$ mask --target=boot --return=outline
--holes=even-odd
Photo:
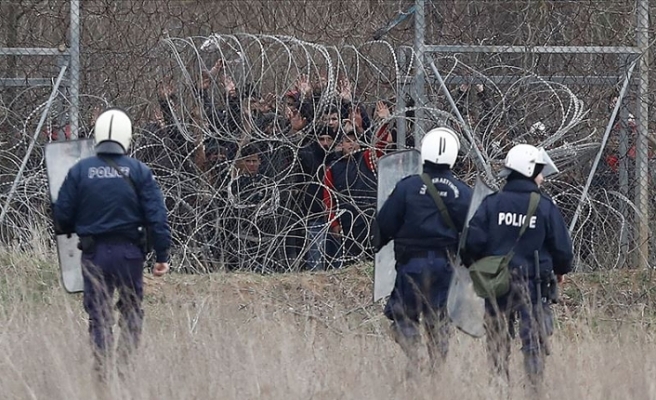
[[[438,372],[441,367],[445,364],[449,349],[449,343],[451,332],[448,317],[445,311],[436,313],[436,317],[429,321],[424,320],[425,327],[427,334],[427,349],[430,361],[429,367],[430,373],[434,374]]]
[[[541,398],[543,394],[544,366],[544,357],[539,353],[524,353],[524,367],[527,377],[527,386],[528,394],[533,398]]]
[[[413,329],[401,329],[396,323],[392,323],[392,335],[395,341],[401,348],[407,358],[406,374],[406,379],[412,379],[418,377],[420,370],[420,361],[418,347],[421,341],[420,336],[418,331],[411,332]]]

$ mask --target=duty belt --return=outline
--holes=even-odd
[[[93,235],[92,237],[96,243],[123,243],[127,242],[130,243],[138,243],[139,239],[131,235],[123,233],[109,233],[107,234]]]

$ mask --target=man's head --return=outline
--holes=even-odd
[[[509,150],[504,162],[504,168],[499,175],[505,177],[509,180],[516,179],[526,179],[533,180],[540,186],[545,177],[560,172],[544,149],[526,144],[518,144]]]
[[[448,168],[453,168],[460,149],[459,139],[453,130],[445,127],[441,127],[430,130],[422,139],[421,150],[421,157],[423,162],[432,164],[448,166]]]
[[[316,133],[317,142],[321,148],[325,151],[329,151],[332,147],[335,141],[336,135],[336,131],[330,127],[326,125],[320,125],[317,130]]]
[[[322,123],[336,130],[339,128],[340,122],[340,113],[339,109],[335,106],[331,106],[326,109],[322,115],[321,122]]]
[[[354,153],[358,151],[361,147],[357,139],[356,133],[353,131],[349,132],[344,132],[340,135],[341,137],[340,146],[341,144],[342,153],[345,155],[349,155]]]
[[[308,101],[305,101],[300,104],[300,108],[296,109],[289,109],[290,112],[289,117],[289,124],[291,127],[291,132],[298,132],[302,130],[307,126],[309,122],[313,120],[314,116],[314,111],[312,103]]]
[[[96,120],[94,127],[94,133],[96,152],[110,154],[127,154],[130,145],[133,132],[133,126],[132,121],[128,114],[123,110],[119,108],[109,108],[101,113]]]
[[[300,106],[300,93],[295,90],[291,90],[287,92],[286,93],[284,97],[285,105],[294,111],[298,110]]]
[[[255,123],[258,129],[266,135],[271,136],[280,133],[282,129],[280,125],[281,121],[277,114],[273,112],[269,112],[267,113],[262,113],[257,116]]]
[[[240,172],[250,175],[256,175],[259,171],[260,166],[261,162],[259,151],[255,145],[249,145],[244,148],[241,152],[240,158],[236,161],[236,165]]]
[[[206,161],[212,163],[222,162],[226,160],[227,156],[227,147],[221,146],[217,140],[213,138],[205,139],[205,153]]]

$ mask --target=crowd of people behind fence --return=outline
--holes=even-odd
[[[356,99],[347,80],[342,80],[335,96],[327,96],[325,80],[311,83],[306,76],[299,76],[293,89],[280,98],[271,93],[263,95],[248,86],[238,87],[228,74],[224,74],[220,60],[202,77],[193,94],[196,105],[191,113],[193,122],[183,121],[182,110],[186,106],[170,84],[160,87],[153,121],[146,126],[138,157],[149,164],[167,187],[165,175],[175,170],[171,184],[179,184],[188,175],[190,184],[181,184],[167,196],[174,231],[181,237],[196,236],[198,244],[205,245],[210,260],[228,269],[243,268],[264,271],[337,268],[348,262],[370,258],[369,225],[375,213],[377,196],[376,159],[394,147],[396,133],[389,119],[393,102],[379,100],[372,112]],[[200,214],[205,220],[188,227],[190,214]],[[148,146],[148,141],[161,141],[161,146]],[[196,226],[203,227],[195,232],[185,230]]]
[[[150,118],[135,134],[134,155],[149,165],[163,188],[176,247],[198,250],[203,270],[240,269],[264,272],[280,272],[294,270],[321,270],[373,259],[373,251],[370,241],[370,228],[377,208],[377,160],[384,154],[399,148],[396,118],[403,118],[407,124],[406,147],[414,147],[414,112],[395,113],[396,99],[392,97],[368,103],[355,96],[349,79],[338,79],[335,92],[328,93],[326,77],[313,81],[301,74],[291,89],[282,95],[258,93],[254,85],[237,85],[219,59],[190,90],[179,91],[179,85],[165,83],[159,84],[156,107],[151,110]],[[518,142],[538,143],[549,134],[540,120],[525,130],[519,129],[511,110],[502,116],[504,121],[495,120],[494,102],[483,84],[469,85],[457,86],[453,94],[460,111],[473,127],[499,130],[491,142],[483,144],[502,153]],[[600,168],[600,175],[617,173],[618,160],[631,154],[620,155],[611,145]],[[470,158],[461,158],[453,169],[459,176],[470,176],[476,168]],[[406,106],[412,109],[413,98],[405,98]]]

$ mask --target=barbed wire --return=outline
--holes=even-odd
[[[510,147],[519,141],[547,147],[562,173],[545,187],[570,221],[580,201],[584,204],[573,236],[577,252],[589,269],[621,267],[623,254],[631,250],[633,197],[631,128],[627,114],[637,99],[629,97],[616,123],[615,142],[600,150],[600,140],[610,115],[610,99],[616,95],[630,60],[621,55],[587,54],[430,53],[429,59],[438,67],[467,126],[455,116],[441,87],[433,80],[429,82],[425,99],[415,97],[413,78],[419,69],[432,80],[432,69],[417,63],[411,22],[402,22],[375,41],[371,38],[396,15],[410,15],[411,1],[329,2],[324,9],[313,2],[279,1],[273,11],[260,1],[227,2],[97,1],[83,3],[82,108],[79,136],[87,137],[98,109],[111,104],[126,106],[138,122],[131,154],[148,163],[165,193],[179,264],[194,269],[248,269],[266,272],[305,269],[316,265],[316,243],[326,243],[320,252],[326,266],[338,267],[371,258],[369,227],[375,211],[376,159],[386,152],[394,151],[405,131],[405,146],[414,146],[421,137],[414,134],[414,126],[450,125],[462,134],[463,153],[455,171],[470,184],[478,171],[473,146],[496,171]],[[456,2],[448,9],[429,1],[426,40],[436,45],[454,43],[509,45],[631,45],[634,8],[620,2],[605,3],[607,19],[600,20],[598,3],[542,2],[540,7],[526,8],[527,2]],[[0,202],[4,203],[45,105],[50,86],[6,88],[0,92],[1,157]],[[1,231],[3,242],[28,243],[35,226],[49,226],[48,200],[42,148],[37,146],[19,183]],[[66,1],[43,2],[3,2],[2,7],[19,23],[4,24],[4,41],[11,47],[57,46],[66,41],[66,27],[56,20],[68,12]],[[10,55],[0,59],[6,77],[56,76],[56,65],[42,56],[24,60]],[[68,92],[63,87],[49,115],[39,144],[67,137]],[[581,196],[593,157],[603,149],[605,157],[588,197]],[[320,137],[333,116],[336,132],[330,152],[321,154]],[[352,172],[340,187],[323,175],[339,170]],[[343,139],[355,131],[353,154],[341,154]],[[24,22],[34,21],[36,14],[43,20],[26,31]],[[473,141],[463,133],[473,131]]]

